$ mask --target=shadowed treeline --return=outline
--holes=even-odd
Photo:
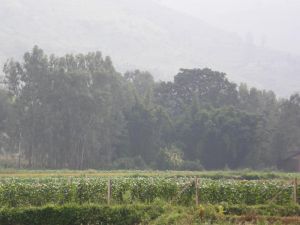
[[[193,170],[198,169],[244,168],[248,167],[256,169],[270,167],[277,167],[290,153],[300,149],[300,96],[295,94],[288,99],[277,99],[274,92],[248,88],[246,84],[237,85],[227,79],[225,74],[207,69],[181,69],[172,82],[156,82],[150,73],[137,70],[128,72],[123,75],[116,71],[109,57],[103,57],[100,52],[86,54],[68,55],[62,57],[48,56],[38,47],[34,47],[32,51],[25,54],[22,62],[11,60],[4,66],[5,86],[0,95],[0,143],[2,152],[18,154],[29,168],[60,168],[83,169],[89,168],[144,169],[148,168]]]

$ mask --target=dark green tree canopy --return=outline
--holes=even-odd
[[[3,69],[5,76],[4,86],[0,92],[0,150],[8,154],[16,154],[25,162],[24,166],[34,168],[70,168],[74,169],[93,168],[143,169],[147,168],[160,169],[220,169],[227,167],[234,169],[248,167],[255,168],[276,167],[289,154],[300,149],[300,99],[299,94],[292,95],[289,99],[278,100],[273,92],[249,87],[245,84],[237,85],[226,78],[226,74],[206,68],[202,69],[181,69],[172,82],[157,82],[149,72],[137,70],[127,72],[123,75],[117,72],[110,58],[102,56],[100,52],[74,55],[70,54],[60,57],[53,55],[48,56],[37,45],[30,52],[25,53],[23,61],[8,60]]]

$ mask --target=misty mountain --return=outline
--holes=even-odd
[[[284,96],[300,90],[300,57],[255,45],[250,37],[245,41],[235,34],[216,28],[200,20],[168,8],[150,0],[91,0],[87,1],[81,0],[72,1],[46,0],[42,1],[30,0],[1,0],[0,15],[0,59],[2,65],[9,57],[20,58],[23,53],[32,48],[36,44],[48,52],[57,54],[85,52],[100,50],[105,55],[110,55],[118,70],[123,72],[132,69],[148,70],[158,79],[166,80],[171,78],[181,68],[211,67],[215,70],[226,72],[231,80],[238,82],[246,82],[259,88],[272,89],[279,95]]]

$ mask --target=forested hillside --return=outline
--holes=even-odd
[[[114,169],[183,169],[192,170],[196,169],[249,168],[259,169],[269,167],[277,167],[283,159],[293,152],[300,149],[300,95],[295,93],[287,99],[278,99],[273,92],[248,87],[244,84],[238,85],[227,79],[226,74],[208,69],[181,69],[171,82],[156,82],[150,73],[137,70],[122,74],[116,71],[110,58],[104,56],[99,52],[58,57],[53,55],[47,56],[39,47],[34,47],[32,51],[26,53],[21,61],[10,60],[4,67],[5,83],[0,95],[0,145],[3,153],[18,155],[28,168]]]
[[[100,50],[114,58],[115,65],[118,71],[124,72],[137,68],[151,72],[156,80],[171,80],[179,68],[208,67],[227,72],[230,79],[238,83],[245,82],[256,87],[275,91],[278,95],[286,97],[299,89],[300,83],[300,57],[292,54],[272,50],[262,46],[257,46],[249,40],[245,40],[237,35],[217,28],[198,19],[162,6],[153,0],[89,0],[87,4],[86,0],[45,0],[41,1],[31,0],[2,0],[0,10],[0,62],[2,66],[7,58],[18,57],[34,45],[37,44],[49,52],[62,55],[67,52],[86,52]]]

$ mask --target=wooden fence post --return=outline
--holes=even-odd
[[[197,207],[199,205],[198,192],[198,179],[199,178],[195,177],[195,202]]]
[[[111,199],[111,179],[108,179],[107,190],[107,202],[109,206]]]
[[[154,183],[154,180],[152,176],[150,179],[151,181],[151,185],[155,184]]]
[[[293,188],[293,199],[294,203],[298,204],[297,203],[297,186],[298,186],[297,182],[297,178],[294,178],[294,180],[293,185],[294,183]]]
[[[201,196],[200,191],[200,187],[201,181],[200,183],[200,178],[198,178],[197,186],[198,188],[198,204],[202,203],[201,202]]]
[[[68,178],[68,185],[71,185],[72,183],[72,177],[70,175]]]

